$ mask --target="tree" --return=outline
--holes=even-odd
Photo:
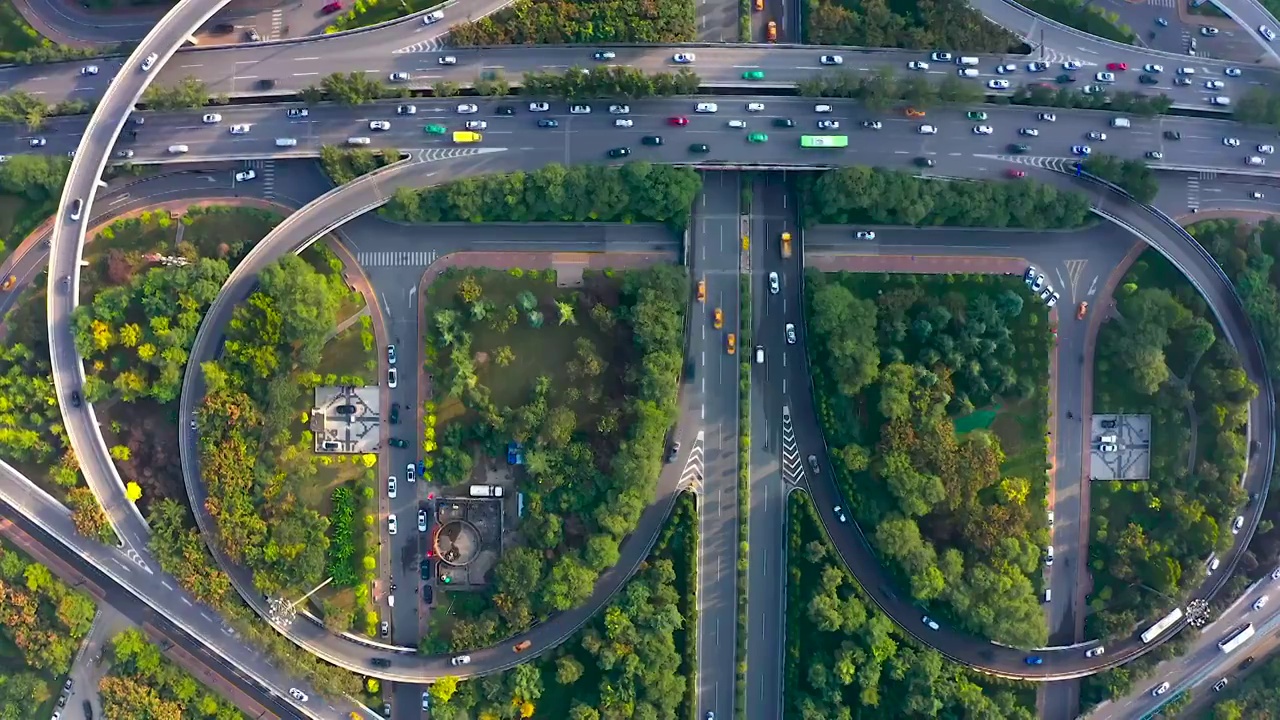
[[[446,80],[439,80],[433,85],[432,90],[435,97],[442,98],[455,97],[459,95],[461,91],[460,86],[454,82]]]
[[[386,91],[382,82],[370,74],[362,72],[353,71],[348,73],[334,73],[324,77],[321,84],[324,93],[337,102],[347,105],[359,105],[368,103],[386,96]]]

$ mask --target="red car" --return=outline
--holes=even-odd
[[[1126,71],[1128,68],[1127,63],[1109,63],[1107,66],[1107,70],[1112,71]]]
[[[1007,170],[1008,177],[1013,178],[1024,178],[1026,175],[1025,171],[1018,170],[1014,169]]]
[[[687,117],[679,116],[669,118],[669,124],[676,126],[685,126],[689,123]]]
[[[322,11],[325,14],[331,14],[340,11],[342,7],[340,2],[334,1],[336,2],[329,2],[323,6]]]

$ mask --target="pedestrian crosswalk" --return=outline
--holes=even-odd
[[[261,183],[263,196],[269,199],[274,197],[275,163],[273,160],[255,160],[246,163],[249,169],[253,169],[257,175],[257,180]]]
[[[1199,172],[1199,173],[1187,175],[1187,209],[1194,211],[1199,209],[1200,203],[1201,189],[1200,182],[1212,180],[1218,175],[1214,172]]]
[[[426,39],[410,45],[394,50],[392,54],[406,54],[417,53],[438,52],[444,49],[447,45],[447,33]]]
[[[357,253],[357,260],[360,265],[366,267],[427,267],[436,260],[437,254],[436,250],[425,251],[396,252],[390,251],[363,251]]]
[[[1147,5],[1155,7],[1176,8],[1177,6],[1177,0],[1146,0]]]
[[[271,18],[271,28],[269,33],[267,39],[281,39],[284,35],[285,30],[283,16],[283,8],[272,9]]]

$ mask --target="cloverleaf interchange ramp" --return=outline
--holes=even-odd
[[[123,500],[123,488],[89,408],[82,412],[72,412],[68,401],[70,392],[83,381],[83,369],[74,353],[67,322],[78,293],[78,267],[83,241],[83,229],[67,219],[69,205],[78,198],[90,206],[114,139],[118,135],[132,108],[158,70],[193,29],[206,22],[225,2],[205,2],[199,6],[189,0],[176,7],[142,43],[104,94],[101,105],[90,121],[70,173],[54,230],[53,251],[49,281],[49,322],[55,381],[69,435],[91,485],[126,547],[143,554],[147,532],[145,524],[129,502]],[[407,185],[413,176],[407,168],[418,169],[414,163],[408,163],[365,184],[340,189],[329,198],[334,214],[314,218],[319,212],[303,215],[308,222],[285,223],[261,247],[267,247],[278,257],[359,213],[377,205],[369,203],[385,200],[386,187],[376,188],[391,176],[400,177]],[[952,659],[998,674],[1036,679],[1056,679],[1083,675],[1132,656],[1119,653],[1110,657],[1105,664],[1090,666],[1065,662],[1060,667],[1051,661],[1031,675],[1024,669],[1017,672],[1011,653],[989,649],[970,638],[955,638],[956,648],[938,648]],[[1113,201],[1118,206],[1108,211],[1138,229],[1150,242],[1163,249],[1184,242],[1182,238],[1168,238],[1169,229],[1138,218],[1127,201]],[[504,647],[476,653],[475,672],[487,666],[494,671],[514,663]],[[347,652],[333,660],[324,652],[316,653],[342,665],[370,674],[366,659],[370,654],[366,649],[353,652],[350,643],[343,641]],[[423,680],[445,674],[434,670],[436,660],[443,667],[443,658],[419,659],[423,672],[415,675],[373,673],[390,679]],[[143,58],[155,51],[160,57],[151,74],[137,70]],[[889,613],[911,632],[916,614]],[[1193,268],[1209,273],[1204,262],[1216,269],[1211,260],[1187,256]],[[1268,471],[1272,454],[1272,431],[1257,433],[1265,441]],[[1251,337],[1246,320],[1231,337],[1239,344],[1239,338]],[[1259,412],[1251,414],[1251,420],[1258,423],[1260,414],[1268,416],[1266,427],[1270,428],[1271,408],[1259,408]],[[455,159],[440,166],[449,169],[464,168],[465,160]],[[190,437],[184,440],[184,470],[188,464],[187,457],[192,455]],[[1251,373],[1251,378],[1261,386],[1270,387],[1264,371],[1261,376]],[[547,631],[544,640],[553,643],[558,632]],[[230,280],[223,296],[238,299],[231,290]],[[63,277],[71,277],[69,289],[60,288]],[[183,408],[188,408],[193,401],[184,393]],[[656,49],[648,53],[655,56],[670,54]],[[1237,548],[1229,561],[1229,568],[1240,552]],[[1251,532],[1257,521],[1256,512],[1250,526]],[[996,662],[985,660],[988,655],[996,657]],[[805,49],[805,53],[816,53],[816,49]],[[853,542],[847,532],[843,540]],[[499,660],[499,654],[507,654],[507,659]],[[1214,302],[1215,311],[1222,308]],[[244,277],[251,277],[247,268]]]

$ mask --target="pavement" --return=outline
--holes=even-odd
[[[83,714],[83,705],[87,702],[92,709],[92,717],[105,718],[97,685],[110,669],[103,652],[109,649],[111,638],[134,625],[127,618],[109,605],[100,605],[89,634],[83,640],[68,676],[72,683],[64,712],[67,716],[76,716],[78,707]]]

